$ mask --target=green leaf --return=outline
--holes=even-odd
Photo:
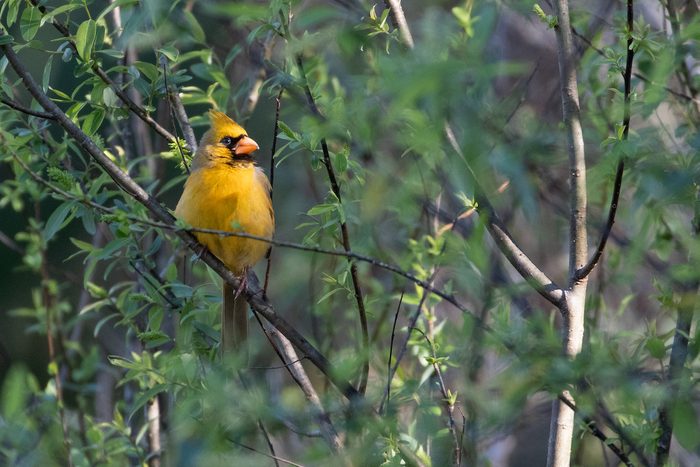
[[[74,201],[67,201],[57,207],[51,214],[46,222],[43,232],[43,237],[45,242],[50,241],[54,235],[70,221],[68,217],[74,207]]]
[[[194,39],[198,42],[204,43],[206,37],[205,33],[198,21],[190,11],[184,10],[183,11],[184,16],[187,22],[191,33]]]
[[[111,87],[106,87],[103,91],[102,99],[105,105],[109,107],[118,107],[119,99],[114,91]]]
[[[679,401],[674,405],[673,416],[673,434],[681,445],[690,451],[694,451],[700,444],[700,424],[694,406],[687,401]]]
[[[24,11],[21,17],[20,30],[21,35],[25,40],[30,41],[35,37],[40,25],[41,13],[38,9],[32,6],[28,6]]]
[[[10,35],[4,32],[0,35],[0,45],[10,44],[14,42],[14,38]]]
[[[95,43],[97,30],[97,26],[95,20],[87,20],[80,25],[76,34],[75,39],[76,47],[79,55],[83,60],[88,61],[91,59],[92,53]]]
[[[21,0],[8,0],[8,9],[6,17],[6,25],[9,29],[16,21],[18,15],[19,9],[20,3],[21,5]]]
[[[663,340],[657,337],[651,337],[645,342],[645,347],[649,352],[652,357],[656,359],[663,359],[666,353],[666,348]]]
[[[117,1],[110,2],[109,6],[108,6],[101,12],[97,18],[98,21],[102,19],[114,9],[118,7],[122,7],[127,6],[138,3],[138,0],[115,0]]]
[[[167,390],[167,386],[164,384],[157,384],[151,388],[140,394],[134,402],[128,417],[129,420],[150,400],[154,398],[158,394]]]
[[[96,109],[87,116],[83,122],[82,127],[83,131],[89,136],[94,135],[101,125],[105,115],[105,111],[102,109]]]
[[[42,26],[48,21],[52,21],[54,17],[60,14],[66,13],[71,11],[75,9],[81,8],[84,6],[79,3],[72,3],[70,4],[62,5],[48,12],[42,17],[40,21],[40,25]]]

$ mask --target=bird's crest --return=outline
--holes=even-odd
[[[236,137],[247,134],[244,129],[224,113],[214,110],[210,110],[209,115],[212,126],[211,129],[214,134],[215,140],[217,140],[225,136]]]

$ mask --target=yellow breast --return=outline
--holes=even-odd
[[[192,172],[185,184],[184,190],[175,211],[177,217],[182,219],[193,227],[199,228],[243,232],[254,235],[271,238],[274,231],[274,219],[269,192],[270,187],[267,178],[261,169],[249,164],[245,166],[228,166],[202,167]],[[223,237],[218,235],[198,233],[197,238],[202,243],[234,272],[240,275],[246,267],[250,267],[263,258],[269,246],[266,242],[237,237]]]

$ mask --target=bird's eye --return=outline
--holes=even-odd
[[[233,149],[236,144],[243,138],[243,135],[234,138],[230,136],[226,136],[221,139],[219,143],[230,149]]]

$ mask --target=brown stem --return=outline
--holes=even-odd
[[[277,136],[279,125],[279,121],[281,101],[284,89],[282,86],[275,101],[275,119],[270,158],[270,198],[272,203],[274,204],[274,189],[275,163],[274,159],[277,146]],[[263,294],[266,299],[268,289],[271,266],[271,260],[272,246],[269,247],[266,257],[267,262],[264,279]]]
[[[362,289],[359,280],[356,262],[350,262],[350,270],[353,286],[355,299],[357,303],[362,333],[363,361],[363,366],[358,387],[358,391],[364,395],[367,386],[369,370],[369,333],[365,306]],[[332,191],[338,201],[342,206],[341,190],[333,168],[326,139],[322,137],[321,142],[323,157],[323,163],[326,169]],[[303,61],[301,55],[297,55],[296,60],[297,64],[303,83],[308,102],[313,114],[318,117],[322,117],[310,89],[303,65]],[[340,225],[342,241],[343,246],[346,252],[351,252],[351,245],[347,225],[345,221],[340,221]]]
[[[63,434],[63,441],[66,452],[66,462],[69,467],[73,466],[71,450],[72,445],[68,423],[66,418],[63,385],[61,378],[61,365],[57,358],[57,353],[54,332],[54,318],[53,314],[54,304],[54,298],[49,287],[50,278],[46,253],[46,249],[42,247],[40,251],[41,260],[40,264],[42,303],[45,313],[46,324],[47,342],[50,363],[53,368],[55,388],[60,422]],[[35,215],[37,222],[41,222],[41,214],[38,200],[35,204]]]
[[[20,104],[5,98],[0,97],[0,102],[15,110],[28,115],[42,118],[51,120],[55,120],[55,118],[52,114],[44,112],[36,111],[25,107]]]
[[[613,227],[618,206],[624,169],[624,156],[620,155],[617,167],[613,191],[609,211],[608,218],[594,255],[585,266],[576,272],[576,279],[580,280],[586,277],[595,267],[600,260]],[[631,115],[631,83],[634,54],[632,34],[634,30],[634,4],[633,0],[627,0],[627,32],[628,36],[627,41],[626,66],[623,74],[624,84],[624,102],[623,133],[622,138],[624,142],[628,140]]]

